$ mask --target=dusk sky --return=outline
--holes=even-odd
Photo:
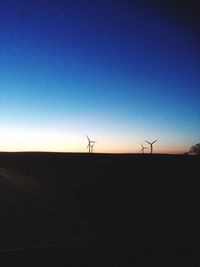
[[[144,140],[152,141],[159,139],[154,148],[155,153],[181,153],[189,150],[190,146],[200,142],[200,81],[199,24],[195,7],[190,5],[182,5],[188,1],[92,0],[73,0],[69,1],[53,0],[25,0],[0,0],[0,151],[41,151],[86,152],[87,141],[86,135],[99,142],[94,147],[94,152],[138,153],[140,149],[140,143],[147,145]]]

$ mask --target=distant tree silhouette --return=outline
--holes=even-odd
[[[200,156],[200,143],[197,144],[193,146],[191,146],[190,151],[190,153],[193,153]]]

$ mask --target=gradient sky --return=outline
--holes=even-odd
[[[0,1],[0,151],[75,151],[86,152],[87,141],[86,134],[98,142],[95,147],[95,152],[138,152],[140,148],[140,143],[145,144],[144,140],[152,141],[158,139],[154,147],[156,153],[181,153],[189,150],[190,146],[200,142],[200,83],[199,24],[196,6],[191,4],[183,5],[186,1],[105,0],[73,0],[69,1],[53,0],[33,0],[24,1],[18,0]]]

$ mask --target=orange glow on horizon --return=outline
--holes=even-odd
[[[88,152],[87,147],[88,142],[85,135],[80,135],[73,133],[48,132],[44,130],[37,131],[27,130],[28,129],[22,130],[11,129],[8,131],[0,131],[0,151],[10,152],[21,151],[35,151],[58,152],[75,152],[86,153]],[[104,135],[101,139],[98,135],[95,139],[97,142],[94,146],[94,153],[112,153],[116,154],[125,153],[135,153],[139,155],[141,147],[139,139],[131,140],[133,139],[128,138],[124,140],[120,137],[110,138],[112,137],[107,138]],[[184,146],[178,146],[171,143],[169,145],[165,144],[162,144],[162,141],[160,141],[154,145],[153,149],[153,153],[158,154],[181,154],[188,151],[188,147]],[[145,150],[145,154],[149,154],[150,149]]]

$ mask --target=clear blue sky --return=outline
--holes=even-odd
[[[76,151],[85,152],[87,144],[86,134],[98,141],[95,147],[96,152],[138,152],[140,148],[140,143],[145,144],[144,140],[152,141],[158,139],[154,148],[157,153],[167,152],[172,153],[188,151],[189,147],[200,141],[200,80],[199,27],[196,7],[185,6],[178,0],[172,6],[171,1],[94,0],[52,1],[36,0],[20,1],[9,0],[0,2],[0,150],[7,151],[41,150],[46,151]]]

